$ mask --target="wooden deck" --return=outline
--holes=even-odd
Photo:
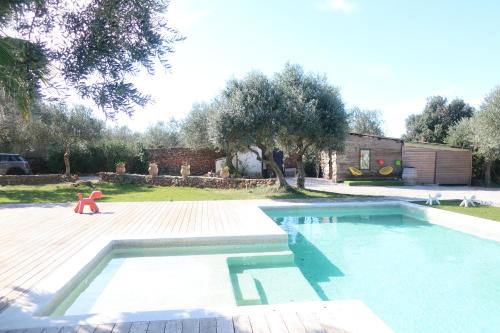
[[[95,325],[87,325],[23,329],[0,331],[0,333],[271,333],[334,333],[365,332],[365,330],[345,330],[346,326],[352,328],[352,323],[346,323],[341,319],[337,310],[325,307],[320,310],[304,312],[284,311],[268,311],[246,315],[239,315],[231,317],[225,317],[194,319],[155,321],[148,321],[117,323]],[[388,332],[383,326],[381,331],[373,326],[371,332]]]
[[[199,201],[195,202],[108,203],[100,203],[101,214],[74,214],[72,206],[66,204],[14,205],[0,205],[0,312],[35,285],[55,269],[100,236],[127,235],[142,236],[207,235],[252,234],[266,234],[279,232],[279,228],[268,220],[256,206],[240,201]]]

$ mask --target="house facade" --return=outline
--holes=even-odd
[[[416,183],[420,184],[469,185],[471,181],[472,169],[472,154],[470,150],[451,147],[446,145],[426,143],[405,143],[401,139],[354,133],[350,133],[346,138],[344,151],[340,152],[332,151],[330,154],[327,150],[322,152],[320,161],[323,178],[330,179],[336,182],[355,179],[375,179],[400,178],[404,168],[414,168],[416,175]],[[383,166],[391,166],[394,170],[389,176],[383,176],[378,173]],[[348,167],[358,168],[364,174],[359,177],[353,176]]]
[[[401,165],[403,141],[400,139],[371,135],[351,133],[346,137],[344,152],[331,151],[331,155],[328,151],[321,152],[321,159],[320,163],[323,177],[327,179],[331,179],[336,182],[340,182],[353,178],[348,167],[354,167],[362,171],[364,179],[368,179],[381,178],[378,172],[384,166],[391,166],[395,169],[390,176],[386,176],[383,178],[395,178],[400,177],[402,170]]]

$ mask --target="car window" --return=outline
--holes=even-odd
[[[23,160],[19,157],[21,156],[14,155],[10,155],[9,157],[9,161],[14,162],[21,161]]]
[[[6,155],[0,155],[0,162],[6,162],[8,160],[8,156]]]

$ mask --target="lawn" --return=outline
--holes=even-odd
[[[347,180],[343,182],[345,183],[343,184],[350,186],[404,186],[404,182],[400,180]]]
[[[240,190],[208,189],[203,189],[184,187],[156,187],[125,184],[121,185],[106,183],[99,183],[91,187],[84,185],[75,187],[70,184],[59,184],[28,186],[23,185],[9,186],[0,186],[0,203],[40,203],[63,202],[76,202],[76,194],[80,192],[87,196],[94,190],[101,190],[104,196],[100,201],[110,202],[171,201],[209,200],[258,199],[302,199],[325,198],[343,198],[352,196],[319,191],[302,190],[279,191],[273,188],[260,188]]]
[[[463,207],[459,207],[461,200],[442,200],[440,205],[436,205],[432,207],[462,214],[479,217],[496,221],[500,221],[500,207],[490,206],[482,205],[484,206],[469,207],[467,208]],[[425,205],[425,202],[415,202],[421,205]]]

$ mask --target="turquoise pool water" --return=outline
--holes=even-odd
[[[270,244],[227,245],[211,246],[185,246],[128,248],[124,247],[111,250],[83,275],[83,277],[64,290],[42,311],[41,315],[59,316],[80,315],[103,313],[142,312],[193,308],[234,306],[238,305],[233,290],[233,284],[239,280],[232,281],[229,271],[228,262],[231,257],[235,262],[277,264],[284,263],[293,264],[293,256],[285,243]],[[251,289],[256,287],[251,285],[245,289]],[[257,259],[264,255],[266,259]]]
[[[440,332],[469,333],[477,332],[486,333],[500,331],[500,243],[486,240],[428,223],[418,217],[418,213],[395,206],[336,208],[309,208],[263,209],[266,213],[289,234],[289,246],[295,256],[295,265],[270,266],[262,265],[237,265],[230,268],[232,274],[244,272],[253,275],[264,303],[279,303],[293,301],[316,300],[361,299],[396,332],[407,333],[436,333]]]

